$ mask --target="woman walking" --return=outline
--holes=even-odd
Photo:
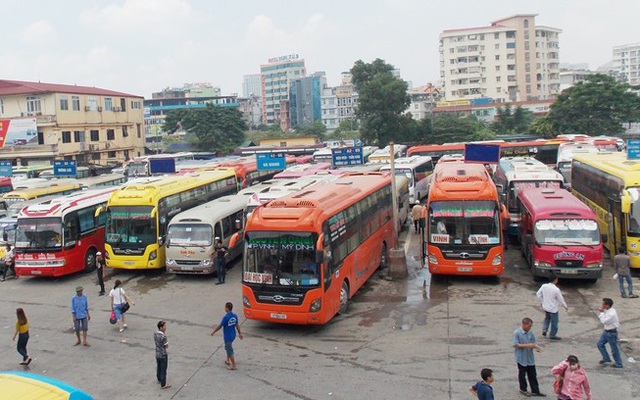
[[[111,309],[115,312],[118,326],[119,332],[123,332],[127,326],[124,315],[123,306],[125,303],[129,303],[131,306],[136,304],[131,300],[122,287],[122,282],[116,279],[114,287],[109,294],[111,301]]]
[[[590,388],[589,381],[585,370],[580,366],[578,358],[576,356],[570,355],[564,361],[552,368],[551,372],[556,376],[556,380],[561,379],[561,383],[558,385],[560,390],[556,392],[558,400],[583,400],[583,395],[586,394],[587,400],[592,400],[592,394]]]
[[[15,332],[12,339],[13,341],[18,336],[17,348],[17,352],[23,357],[23,361],[19,365],[29,365],[32,360],[28,355],[27,350],[27,343],[29,339],[29,328],[28,321],[23,308],[16,308],[17,321],[15,327]]]

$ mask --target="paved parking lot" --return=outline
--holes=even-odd
[[[59,379],[90,392],[97,399],[139,398],[216,399],[411,399],[471,399],[466,388],[478,379],[481,367],[494,368],[496,399],[519,399],[516,369],[510,335],[525,315],[534,318],[534,332],[539,336],[543,316],[534,297],[539,284],[533,282],[516,247],[509,248],[505,276],[499,281],[469,278],[437,278],[432,281],[419,262],[419,245],[414,234],[403,232],[401,242],[407,250],[408,280],[390,281],[376,276],[354,297],[348,313],[319,328],[267,324],[241,319],[245,340],[235,342],[238,371],[225,370],[221,331],[211,338],[211,326],[221,321],[225,301],[232,301],[241,317],[240,268],[236,264],[229,273],[226,285],[215,285],[212,278],[176,276],[164,273],[115,272],[137,304],[128,312],[128,330],[121,334],[108,321],[110,310],[109,297],[99,297],[93,274],[81,274],[59,279],[21,278],[0,283],[0,370],[22,370],[12,337],[15,321],[15,307],[22,306],[30,319],[29,351],[34,360],[28,370]],[[639,357],[636,339],[640,332],[640,299],[621,299],[609,268],[604,278],[594,285],[578,282],[560,282],[570,309],[560,314],[560,343],[541,338],[544,351],[537,355],[538,372],[542,390],[552,397],[550,368],[569,354],[577,354],[590,377],[595,398],[629,399],[639,397],[638,366],[627,361],[627,357]],[[604,295],[613,298],[620,317],[625,366],[622,370],[598,366],[599,354],[595,346],[601,330],[596,311]],[[77,285],[83,284],[92,310],[89,337],[92,348],[76,347],[69,302]],[[168,380],[174,387],[164,391],[156,384],[153,333],[159,319],[168,320],[169,356]],[[113,286],[114,276],[106,284]]]

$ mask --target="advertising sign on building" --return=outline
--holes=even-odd
[[[0,148],[21,145],[38,145],[37,132],[36,118],[21,118],[19,119],[0,119]]]

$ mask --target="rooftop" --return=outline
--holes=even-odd
[[[37,94],[46,93],[64,93],[90,95],[105,96],[136,97],[143,98],[143,96],[124,93],[100,88],[74,85],[36,82],[19,81],[11,80],[0,80],[0,96],[5,95]]]

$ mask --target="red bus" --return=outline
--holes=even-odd
[[[106,205],[116,187],[82,191],[36,204],[30,205],[21,210],[17,220],[15,250],[15,268],[17,276],[51,276],[56,277],[80,271],[90,271],[94,269],[96,251],[104,252],[106,212],[96,217],[96,210]]]
[[[12,177],[8,177],[4,176],[6,177],[0,177],[0,194],[10,192],[14,190],[13,188]]]
[[[519,225],[522,252],[530,267],[534,278],[547,277],[552,274],[563,278],[596,280],[603,275],[603,246],[596,216],[591,209],[566,190],[555,188],[531,188],[517,193],[521,211]]]
[[[246,318],[270,322],[293,324],[324,324],[337,314],[346,312],[349,300],[380,266],[386,264],[388,247],[392,245],[393,221],[391,178],[389,173],[349,173],[327,183],[314,185],[272,201],[254,210],[246,224],[242,288],[244,312]]]
[[[499,203],[499,195],[495,185],[485,167],[480,164],[468,164],[461,162],[438,163],[431,179],[427,204],[423,212],[426,219],[427,232],[426,245],[429,270],[432,274],[455,275],[477,275],[500,276],[503,271],[504,256],[502,228],[502,220],[507,211]]]

